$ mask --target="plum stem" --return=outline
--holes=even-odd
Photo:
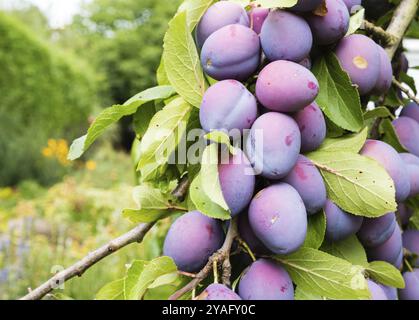
[[[214,283],[219,283],[218,278],[218,267],[216,258],[213,262],[213,269]]]
[[[410,272],[413,272],[413,268],[412,267],[406,258],[405,260],[404,258],[404,261],[407,267]]]
[[[394,78],[393,78],[392,82],[394,86],[395,86],[408,96],[409,99],[414,101],[417,104],[419,104],[419,98],[416,97],[412,91],[403,86],[403,84],[399,82],[399,81]]]
[[[251,257],[252,261],[256,261],[256,258],[254,254],[248,245],[242,238],[238,237],[237,240],[241,246],[245,249],[249,256]]]

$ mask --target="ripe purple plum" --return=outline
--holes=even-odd
[[[335,50],[336,55],[342,67],[348,74],[351,79],[353,84],[357,85],[360,93],[362,95],[368,94],[375,86],[380,74],[380,55],[376,43],[368,37],[360,34],[352,34],[342,39]]]
[[[419,166],[419,157],[416,156],[410,153],[400,153],[400,156],[404,162],[406,164]]]
[[[399,139],[402,145],[411,153],[419,157],[419,123],[411,118],[402,116],[393,121],[393,125]]]
[[[242,210],[246,208],[252,199],[255,187],[255,176],[251,165],[245,154],[240,150],[236,148],[236,154],[229,156],[228,162],[219,164],[218,168],[220,185],[225,200],[231,212],[232,217],[238,215]]]
[[[238,81],[234,80],[225,80],[216,83],[209,88],[204,94],[200,110],[200,120],[202,128],[208,132],[215,130],[223,130],[230,131],[236,129],[241,131],[245,129],[249,129],[257,117],[257,102],[255,97],[249,92],[245,86]]]
[[[295,165],[300,152],[301,142],[301,135],[297,124],[290,116],[278,113],[270,112],[264,114],[257,119],[253,125],[247,138],[246,145],[246,153],[256,172],[267,178],[278,180],[287,175]]]
[[[328,199],[325,204],[324,209],[326,216],[326,237],[329,241],[333,241],[335,242],[343,240],[352,235],[358,232],[361,227],[363,221],[363,217],[356,216],[348,213],[339,208],[338,206]]]
[[[307,17],[307,20],[311,28],[313,35],[315,43],[319,45],[329,45],[334,43],[338,41],[344,37],[348,30],[349,26],[350,15],[348,10],[345,4],[342,0],[326,0],[327,13],[323,16],[312,14]]]
[[[400,115],[405,117],[409,117],[413,119],[419,123],[419,105],[414,102],[411,102],[404,107]]]
[[[415,268],[417,269],[413,269],[413,271],[404,273],[403,276],[406,285],[404,289],[399,289],[399,296],[400,300],[419,300],[419,269]]]
[[[301,152],[309,152],[318,149],[323,142],[326,136],[326,122],[323,113],[317,104],[314,102],[302,110],[297,113],[293,116],[299,127],[301,134]]]
[[[233,79],[243,81],[250,77],[258,68],[260,61],[260,42],[259,37],[254,31],[247,27],[236,24],[226,26],[216,31],[208,37],[203,46],[201,53],[201,61],[204,71],[211,77],[217,80]]]
[[[403,161],[395,149],[386,143],[381,141],[375,140],[367,140],[361,151],[361,155],[368,157],[376,161],[384,167],[394,182],[396,191],[396,199],[400,202],[405,200],[409,196],[410,190],[410,181],[407,169],[403,162]]]
[[[367,280],[369,290],[371,294],[371,300],[388,300],[386,293],[380,285],[376,283],[371,280]]]
[[[366,247],[374,247],[382,244],[390,238],[393,233],[397,223],[395,213],[389,213],[385,215],[378,218],[365,218],[361,227],[357,235],[361,243]]]
[[[381,288],[385,293],[387,297],[388,300],[398,300],[398,293],[396,288],[387,286],[380,284],[379,284]]]
[[[408,250],[415,255],[419,257],[419,230],[408,230],[403,233],[402,237],[403,243],[403,247]],[[414,262],[415,267],[419,267],[419,258],[416,258],[415,263]]]
[[[200,300],[216,300],[220,301],[225,300],[242,300],[239,295],[238,295],[233,291],[224,285],[215,283],[210,285],[199,295]]]
[[[369,261],[384,261],[394,265],[398,268],[400,265],[400,255],[403,255],[402,248],[402,237],[400,228],[397,224],[392,235],[387,241],[380,245],[375,247],[367,248],[367,254]]]
[[[296,63],[282,60],[269,63],[260,73],[256,85],[256,95],[260,103],[265,107],[274,111],[289,113],[290,112],[296,112],[313,103],[319,92],[319,85],[317,80],[311,71]]]
[[[312,47],[313,39],[309,25],[303,18],[293,13],[281,10],[276,10],[271,12],[270,12],[263,25],[260,36],[262,49],[266,56],[270,61],[283,60],[288,60],[298,62],[308,56]]]
[[[243,300],[294,300],[294,289],[292,281],[286,270],[281,266],[273,261],[265,259],[261,259],[254,262],[245,272],[240,281],[238,291]]]
[[[195,272],[201,269],[206,263],[209,257],[217,250],[221,247],[224,239],[224,233],[221,225],[219,221],[210,218],[197,211],[191,211],[178,218],[171,226],[165,239],[163,249],[163,254],[172,258],[180,270],[190,272]]]
[[[196,37],[198,46],[202,47],[207,38],[216,31],[228,25],[239,24],[244,26],[249,27],[250,25],[249,19],[246,10],[242,6],[236,3],[228,1],[220,1],[212,5],[205,13],[199,23],[196,30]]]
[[[269,254],[270,252],[262,242],[258,239],[250,225],[248,215],[247,213],[244,213],[239,216],[238,225],[238,227],[239,233],[241,237],[247,244],[252,251],[256,253],[263,254]]]
[[[288,254],[298,250],[304,242],[307,232],[307,213],[303,201],[297,191],[291,185],[284,183],[278,183],[267,188],[259,192],[252,201],[249,208],[249,222],[255,234],[264,244],[268,249],[277,254]]]
[[[408,225],[409,221],[413,214],[413,210],[403,203],[399,203],[398,206],[398,208],[397,215],[399,219],[402,226],[405,227]]]
[[[321,210],[326,203],[327,195],[324,181],[319,171],[310,160],[302,155],[300,155],[295,166],[292,170],[282,181],[289,184],[297,190],[303,201],[308,214],[314,214]]]
[[[405,54],[403,53],[401,53],[399,57],[399,67],[401,72],[406,73],[408,72],[409,68],[409,62]]]
[[[406,163],[406,167],[409,175],[410,181],[410,190],[409,197],[415,197],[413,196],[419,195],[419,166]]]
[[[251,28],[258,34],[260,34],[264,23],[269,14],[270,10],[265,8],[256,7],[252,7],[252,8],[248,13]]]
[[[315,10],[318,6],[319,7],[322,1],[323,0],[298,0],[297,4],[293,7],[292,8],[293,11],[303,12],[307,12]]]
[[[373,90],[374,93],[380,95],[386,93],[390,88],[392,84],[393,75],[393,71],[391,62],[386,52],[381,46],[377,45],[378,50],[380,57],[380,72],[375,86]]]
[[[356,6],[360,6],[362,1],[363,0],[343,0],[343,1],[347,7],[348,11],[351,13],[352,8]]]

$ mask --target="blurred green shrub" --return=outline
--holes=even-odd
[[[90,71],[77,60],[48,45],[29,29],[24,27],[20,21],[0,12],[0,166],[0,186],[13,185],[24,179],[34,179],[43,184],[50,183],[61,177],[67,167],[55,159],[45,157],[42,152],[49,139],[72,139],[88,126],[88,117],[95,103],[96,91],[95,79]]]

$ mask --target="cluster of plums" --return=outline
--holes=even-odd
[[[219,1],[207,10],[196,29],[196,42],[201,51],[201,62],[206,75],[218,81],[210,87],[204,95],[200,111],[200,122],[204,130],[239,131],[250,130],[242,149],[230,156],[228,163],[219,164],[219,179],[223,195],[233,217],[238,216],[240,235],[255,253],[264,256],[271,254],[285,255],[295,252],[303,245],[307,235],[308,215],[326,213],[326,241],[337,242],[356,234],[365,247],[370,261],[382,260],[401,268],[403,261],[403,246],[412,252],[419,253],[419,231],[402,231],[393,212],[379,218],[369,219],[347,213],[327,198],[325,183],[319,171],[309,159],[301,154],[317,150],[326,137],[326,123],[323,113],[315,101],[319,91],[318,81],[310,70],[311,65],[310,52],[321,46],[332,46],[340,62],[361,94],[382,94],[390,88],[393,74],[391,63],[383,49],[372,40],[364,35],[345,36],[349,25],[350,9],[362,1],[326,0],[327,14],[320,16],[313,12],[323,1],[299,0],[296,6],[287,11],[253,8],[248,12],[235,2]],[[222,246],[225,236],[222,222],[208,217],[197,211],[192,211],[178,218],[171,227],[164,242],[163,254],[173,258],[180,270],[196,273],[206,264],[210,256]],[[419,143],[408,141],[413,132],[401,121],[414,122],[419,132],[419,106],[408,106],[394,125],[402,141],[411,153],[402,155],[384,141],[368,140],[361,151],[362,155],[376,160],[385,168],[394,181],[400,216],[408,221],[409,209],[402,203],[409,197],[419,194]],[[208,300],[289,300],[294,299],[294,286],[288,273],[281,265],[268,259],[259,259],[252,263],[243,274],[238,287],[238,294],[220,284],[211,285],[202,293]],[[400,299],[419,299],[419,270],[405,273],[406,289],[400,291]],[[369,280],[368,285],[374,299],[397,299],[397,289],[384,287]],[[248,174],[253,170],[260,175],[257,180],[254,174]],[[263,187],[259,187],[259,180],[263,180]]]

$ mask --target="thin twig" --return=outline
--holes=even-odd
[[[412,100],[418,104],[419,104],[419,98],[416,97],[412,92],[412,91],[404,87],[403,84],[398,81],[397,81],[394,77],[392,82],[394,86],[395,86],[408,96],[408,98]]]
[[[370,34],[383,41],[383,42],[386,47],[390,47],[394,45],[397,41],[397,39],[391,34],[382,28],[366,20],[364,20],[364,28],[367,33]]]

